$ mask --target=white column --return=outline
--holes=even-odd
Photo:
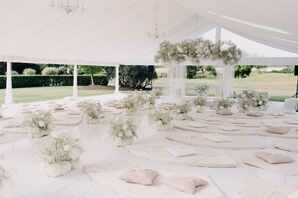
[[[119,94],[120,93],[119,90],[119,69],[120,65],[116,65],[118,66],[115,66],[115,94]]]
[[[11,71],[12,69],[11,62],[7,62],[7,66],[6,79],[6,83],[5,100],[5,106],[7,106],[13,104],[12,86],[12,75]]]
[[[224,69],[222,65],[220,65],[220,61],[216,61],[216,66],[215,64],[217,73],[216,90],[216,97],[223,97],[223,83],[224,85],[223,79],[224,71],[223,71]],[[221,40],[221,27],[219,26],[216,27],[215,38],[215,42],[220,42]]]
[[[78,97],[78,92],[77,77],[77,65],[74,65],[73,76],[73,96],[74,98]]]

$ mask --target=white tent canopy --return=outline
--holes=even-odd
[[[225,0],[221,1],[193,0],[157,0],[157,14],[158,32],[163,35],[157,40],[147,35],[155,33],[155,1],[135,0],[84,0],[86,11],[79,13],[67,14],[51,6],[51,0],[0,0],[0,61],[73,64],[100,65],[139,64],[154,64],[154,56],[158,48],[159,43],[164,40],[179,41],[189,38],[196,38],[218,25],[247,38],[281,49],[297,53],[298,51],[297,20],[298,14],[295,10],[298,6],[298,2],[294,0],[280,1],[265,1],[261,2],[254,0],[249,1]],[[252,57],[243,57],[240,63],[291,64],[298,64],[297,57],[259,57],[252,59]],[[268,11],[274,13],[269,15]]]

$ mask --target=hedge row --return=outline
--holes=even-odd
[[[33,87],[55,86],[72,86],[73,84],[73,76],[69,75],[46,76],[43,75],[25,76],[19,75],[21,76],[12,76],[12,88]],[[79,75],[78,78],[78,85],[81,86],[86,86],[91,84],[91,77],[89,76],[83,75]],[[94,76],[94,83],[97,85],[107,85],[108,83],[108,78],[105,76]],[[2,87],[2,89],[6,87],[6,76],[0,76],[0,90]]]

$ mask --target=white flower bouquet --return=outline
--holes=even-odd
[[[100,103],[96,103],[88,102],[84,108],[83,110],[84,116],[86,119],[88,124],[91,124],[96,123],[103,117],[102,108],[101,104]]]
[[[269,96],[267,92],[257,92],[254,98],[253,97],[252,106],[255,110],[264,111],[267,109],[267,105],[269,101]]]
[[[3,166],[0,165],[0,191],[3,187],[3,186],[5,183],[6,182],[9,180],[9,173],[5,170]]]
[[[218,98],[214,100],[215,108],[217,112],[226,111],[230,111],[230,110],[232,106],[232,102],[228,99],[222,98]]]
[[[198,86],[197,86],[196,90],[197,90],[198,95],[208,95],[209,87],[210,86],[206,84],[202,84]]]
[[[115,145],[120,146],[130,145],[137,136],[136,131],[137,131],[137,127],[132,121],[130,118],[124,115],[121,115],[111,122],[111,134],[113,138]]]
[[[237,95],[238,103],[238,109],[240,113],[246,113],[250,111],[252,106],[253,100],[254,96],[255,98],[256,92],[249,90],[244,90],[242,93]]]
[[[156,96],[151,94],[152,95],[148,95],[146,98],[146,106],[149,110],[154,109],[156,100]]]
[[[158,89],[152,89],[151,94],[153,97],[154,95],[156,99],[157,97],[157,99],[160,98],[161,94],[162,96],[162,92]]]
[[[30,128],[30,134],[32,138],[38,138],[49,135],[52,129],[52,116],[50,112],[48,111],[39,110],[35,112],[34,112],[31,117],[30,119],[25,121],[24,126]]]
[[[199,95],[194,99],[193,103],[196,108],[196,111],[199,113],[203,112],[204,108],[207,104],[207,97],[204,95]]]
[[[171,125],[171,120],[172,122],[173,118],[171,115],[171,111],[166,109],[162,109],[158,111],[156,109],[153,113],[153,118],[158,128],[158,130],[166,130],[170,129]]]
[[[184,120],[189,119],[189,115],[188,114],[190,110],[190,103],[189,105],[188,101],[183,100],[181,101],[176,104],[175,103],[175,108],[177,116],[177,119],[182,120]]]
[[[83,149],[79,146],[79,142],[78,138],[74,138],[62,135],[59,136],[55,136],[57,137],[51,136],[47,143],[46,144],[42,149],[40,153],[41,157],[46,173],[49,177],[58,177],[64,175],[69,172],[72,168],[76,167],[80,158],[80,155]]]

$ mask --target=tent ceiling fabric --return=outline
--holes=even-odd
[[[298,11],[297,13],[298,4],[298,0],[245,0],[220,0],[222,1],[214,0],[177,0],[180,4],[206,18],[239,35],[264,44],[280,49],[296,53],[298,53]]]
[[[209,30],[215,26],[213,24],[171,0],[162,0],[158,2],[158,18],[159,32],[165,35],[159,39],[150,38],[147,34],[155,32],[155,1],[133,0],[85,0],[86,11],[81,13],[67,14],[61,11],[51,7],[51,1],[29,0],[0,0],[1,4],[0,9],[0,59],[6,59],[30,62],[40,62],[106,65],[127,64],[154,64],[154,54],[155,54],[161,41],[165,39],[172,41],[178,41],[188,38],[192,38]]]
[[[155,29],[154,13],[155,1],[141,0],[84,0],[86,11],[80,13],[68,14],[51,7],[51,0],[0,0],[0,60],[20,62],[101,65],[134,64],[154,64],[154,56],[161,41],[166,40],[174,42],[197,37],[213,28],[218,24],[223,27],[244,37],[281,49],[298,53],[297,16],[297,1],[293,0],[266,0],[262,1],[252,0],[248,1],[230,0],[215,1],[207,0],[158,0],[158,21],[159,33],[164,34],[161,38],[155,39],[148,37],[149,33],[154,33]]]

